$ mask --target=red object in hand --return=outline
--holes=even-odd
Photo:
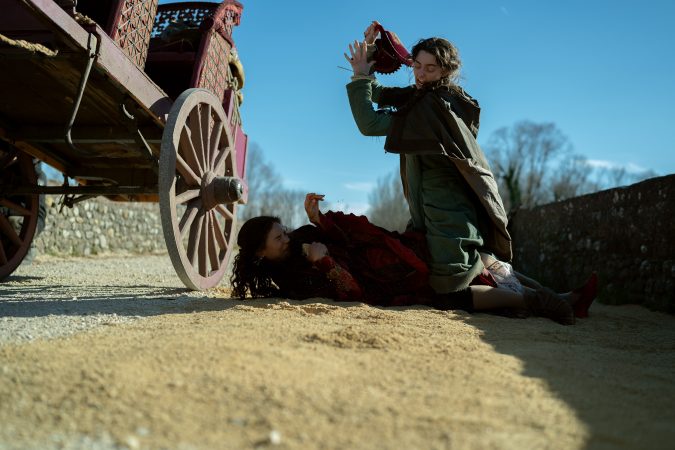
[[[408,66],[412,66],[412,57],[395,33],[386,30],[378,23],[375,27],[380,34],[380,38],[375,41],[376,50],[374,56],[375,64],[373,65],[374,71],[384,74],[389,74],[394,72],[400,68],[403,63]]]

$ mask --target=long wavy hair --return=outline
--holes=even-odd
[[[269,274],[266,261],[256,254],[265,248],[267,236],[275,223],[281,223],[279,217],[265,216],[258,216],[245,221],[238,234],[237,241],[239,252],[234,258],[232,275],[230,279],[234,295],[240,298],[246,298],[247,294],[254,298],[275,296],[278,291]]]
[[[448,71],[447,75],[434,84],[450,87],[456,87],[459,77],[461,62],[458,49],[452,43],[445,39],[437,37],[433,37],[419,40],[412,48],[412,56],[415,60],[420,51],[424,51],[434,56],[441,70]]]

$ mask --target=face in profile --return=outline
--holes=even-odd
[[[415,79],[415,84],[418,89],[422,88],[424,84],[440,80],[445,75],[444,72],[438,64],[435,56],[423,50],[420,50],[415,57],[413,63],[413,71]]]
[[[279,223],[275,222],[266,237],[265,246],[257,255],[260,256],[270,261],[281,261],[287,258],[290,254],[290,240],[286,228]]]

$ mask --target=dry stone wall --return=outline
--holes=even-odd
[[[529,210],[519,210],[510,225],[514,244],[514,267],[523,272],[558,290],[564,290],[581,284],[592,271],[597,271],[601,281],[600,301],[612,304],[636,303],[658,310],[675,313],[675,174],[651,179],[627,187],[608,190],[542,206]]]
[[[112,253],[122,253],[141,254],[166,252],[158,203],[113,202],[103,198],[90,199],[77,204],[73,208],[61,207],[56,196],[46,196],[47,212],[45,229],[34,241],[34,247],[40,253],[61,256],[83,256]]]

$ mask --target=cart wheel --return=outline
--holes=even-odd
[[[9,194],[0,196],[0,279],[6,278],[19,266],[28,252],[37,228],[39,199],[38,195],[13,195]],[[37,184],[37,177],[32,159],[29,155],[15,151],[8,152],[0,152],[0,178],[6,186],[22,184]]]
[[[237,174],[235,149],[227,118],[221,104],[213,94],[204,89],[188,89],[180,95],[172,107],[163,133],[159,164],[159,197],[163,231],[168,251],[173,265],[178,275],[188,288],[197,290],[210,288],[218,284],[225,273],[234,243],[236,215],[235,206],[242,194],[242,187]]]

